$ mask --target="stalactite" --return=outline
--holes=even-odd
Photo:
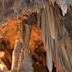
[[[29,45],[31,33],[32,25],[33,21],[37,18],[34,18],[34,12],[32,15],[31,13],[36,9],[39,9],[40,13],[37,15],[39,15],[38,18],[38,22],[37,27],[39,27],[39,29],[41,25],[42,37],[44,45],[46,45],[46,50],[47,48],[46,52],[47,62],[47,66],[49,70],[49,72],[52,72],[53,62],[53,60],[56,66],[57,71],[61,72],[65,72],[67,71],[71,72],[72,68],[72,62],[71,53],[68,52],[72,52],[69,50],[72,50],[69,46],[67,41],[71,42],[70,41],[68,38],[68,36],[66,32],[65,33],[65,28],[61,20],[62,17],[60,13],[64,16],[67,12],[68,5],[71,5],[72,7],[72,1],[70,0],[14,0],[13,4],[12,4],[11,9],[9,5],[9,8],[7,4],[10,2],[7,0],[1,0],[2,5],[0,20],[0,27],[2,26],[2,22],[6,22],[10,19],[15,18],[16,20],[18,16],[22,17],[22,15],[27,14],[31,14],[32,17],[32,19],[30,16],[28,23],[29,24],[24,24],[25,28],[25,32],[24,34],[23,28],[24,28],[22,24],[21,25],[21,32],[20,30],[21,34],[22,42],[24,44],[21,44],[20,39],[17,39],[15,43],[13,54],[12,69],[13,70],[16,72],[18,71],[19,72],[22,70],[22,72],[33,72],[32,61],[30,55]],[[3,59],[5,62],[6,64],[5,56]],[[9,57],[9,52],[8,55]],[[12,2],[12,0],[10,1]],[[41,16],[41,20],[40,19]],[[41,23],[39,22],[41,21]],[[21,63],[22,61],[22,65]]]
[[[47,64],[49,71],[50,72],[52,72],[53,67],[53,63],[52,52],[52,44],[51,46],[52,42],[51,44],[51,38],[49,25],[48,16],[48,12],[47,10],[46,17],[47,18],[46,20],[47,22],[46,23],[46,27],[47,31],[46,29],[47,33],[47,37],[46,35],[47,39],[47,44],[46,42],[47,46],[47,50],[46,52],[47,58]]]
[[[43,42],[45,46],[46,44],[46,25],[45,21],[46,17],[45,19],[45,12],[46,14],[45,9],[42,9],[41,14],[41,24],[42,36]]]
[[[24,45],[25,43],[24,48],[24,66],[23,64],[24,68],[24,71],[27,72],[33,72],[32,61],[30,55],[30,51],[29,53],[30,49],[29,51],[29,45],[31,33],[31,29],[32,29],[30,26],[26,25],[25,24],[26,28],[26,32],[25,41]]]
[[[37,28],[40,28],[41,20],[40,21],[41,17],[41,15],[39,11],[37,14]]]
[[[58,22],[56,15],[56,12],[55,12],[57,9],[54,11],[55,19],[56,28],[55,33],[56,36],[55,41],[55,61],[54,61],[56,65],[56,71],[59,72],[57,71],[61,72],[65,72],[64,71],[60,63],[60,61],[58,57],[58,41],[59,43],[58,38],[58,36],[59,38],[58,33],[59,32],[58,25],[57,21]]]
[[[25,56],[22,58],[25,58],[21,61],[23,61],[19,70],[19,72],[22,71],[20,72],[25,72],[23,71],[28,72],[33,72],[32,61],[30,55],[29,45],[31,33],[31,28],[32,30],[31,26],[30,26],[26,24],[25,25],[26,32],[25,35],[25,39],[23,45],[23,50],[22,48],[23,52],[22,50],[23,54],[22,52],[23,55],[21,56]]]
[[[41,20],[42,24],[41,27],[42,25],[42,30],[41,28],[42,31],[43,41],[46,46],[47,50],[46,51],[47,65],[47,66],[49,70],[49,72],[52,72],[53,63],[52,60],[52,50],[51,46],[52,48],[51,42],[51,38],[50,33],[51,35],[50,30],[51,27],[49,25],[49,21],[50,23],[48,16],[49,18],[48,13],[48,12],[46,8],[45,8],[42,13],[42,22]],[[50,28],[49,29],[49,27],[50,27]]]
[[[50,29],[51,36],[54,40],[55,38],[55,24],[54,20],[55,22],[54,17],[53,10],[52,6],[48,4],[47,8],[48,14],[48,21]]]
[[[61,18],[59,17],[59,12],[57,13],[58,10],[57,10],[57,8],[55,9],[55,18],[56,19],[55,22],[56,22],[56,39],[55,39],[55,45],[56,47],[55,47],[56,49],[55,49],[56,51],[55,52],[56,52],[56,66],[59,71],[59,72],[68,72],[69,71],[70,72],[71,71],[71,64],[70,63],[69,57],[66,48],[70,49],[66,46],[66,44],[65,44],[65,39],[67,39],[69,37],[66,35],[63,24],[62,25]],[[66,37],[67,37],[67,38]],[[61,42],[61,43],[60,43]]]

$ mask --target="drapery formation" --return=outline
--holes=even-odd
[[[71,42],[69,35],[69,34],[62,19],[63,19],[63,16],[65,16],[67,12],[67,9],[71,7],[67,7],[70,5],[72,6],[72,1],[70,0],[13,0],[15,1],[11,0],[0,0],[2,6],[1,10],[0,19],[0,29],[4,28],[8,24],[10,23],[6,23],[10,20],[18,20],[17,24],[19,25],[13,29],[15,29],[15,28],[19,30],[16,34],[16,37],[17,41],[14,41],[14,48],[13,55],[12,60],[13,58],[11,72],[13,71],[14,72],[33,72],[32,61],[30,56],[30,52],[29,45],[31,33],[32,27],[35,26],[41,29],[43,42],[44,46],[46,46],[46,57],[47,65],[49,72],[52,72],[53,66],[53,62],[56,67],[56,71],[63,72],[72,72],[72,51],[71,53],[72,49]],[[17,38],[18,34],[20,34],[20,37],[18,37]],[[6,6],[8,5],[9,2],[10,4],[10,6]],[[3,32],[1,31],[0,31],[1,33]],[[35,14],[36,12],[36,16]],[[13,22],[12,24],[14,24]],[[8,8],[5,8],[6,7]]]

